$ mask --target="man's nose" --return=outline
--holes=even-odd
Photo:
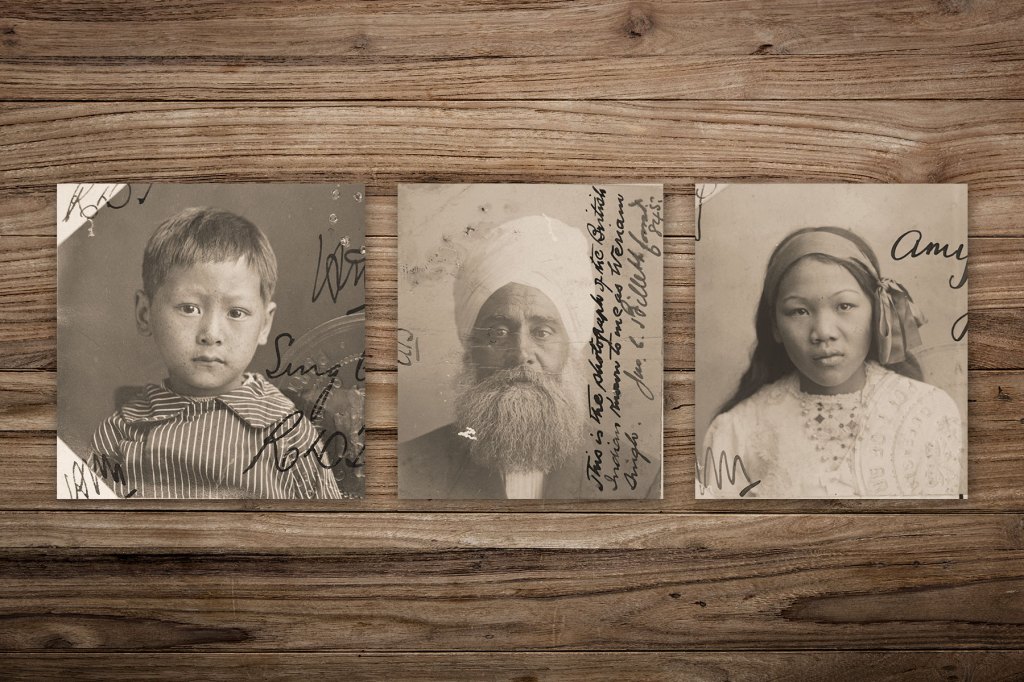
[[[223,340],[223,331],[222,326],[215,315],[203,316],[199,331],[198,340],[201,345],[220,345]]]
[[[836,322],[835,316],[828,312],[824,312],[819,314],[815,315],[811,330],[811,342],[818,343],[834,340],[838,338],[838,328]]]
[[[534,339],[527,333],[519,333],[514,336],[514,346],[509,356],[509,367],[515,367],[530,366],[537,364],[536,351],[536,345]]]

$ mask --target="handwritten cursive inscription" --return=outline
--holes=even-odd
[[[964,266],[959,278],[955,281],[955,276],[950,276],[948,283],[951,289],[961,289],[967,282],[967,255],[965,251],[966,245],[962,243],[953,248],[950,244],[930,241],[926,241],[923,233],[915,228],[902,233],[893,243],[890,252],[892,258],[897,261],[907,258],[916,258],[924,256],[937,256],[964,262]],[[950,333],[955,341],[961,341],[966,333],[966,313],[953,322]]]
[[[71,476],[64,475],[65,481],[70,497],[74,499],[89,499],[91,494],[89,484],[91,482],[96,495],[100,495],[104,491],[100,486],[100,480],[116,484],[127,485],[128,481],[123,468],[120,464],[104,453],[95,453],[91,456],[88,469],[79,460],[73,461]],[[137,493],[137,489],[133,489],[122,495],[124,499],[131,498]]]
[[[952,258],[965,264],[958,281],[954,285],[954,276],[950,276],[948,284],[953,289],[959,289],[967,283],[967,270],[966,266],[967,256],[965,249],[966,245],[961,243],[954,250],[950,244],[929,241],[924,242],[924,234],[920,230],[912,229],[900,235],[894,242],[891,249],[891,255],[894,260],[899,261],[909,257],[916,258],[923,256],[940,256],[947,259]]]
[[[68,222],[75,213],[86,220],[89,226],[88,233],[90,237],[94,236],[94,220],[99,211],[104,205],[116,210],[122,209],[130,203],[134,192],[139,191],[139,187],[130,183],[121,188],[127,190],[121,203],[114,203],[115,195],[113,191],[118,184],[104,184],[98,185],[101,189],[99,193],[94,195],[97,184],[80,183],[75,186],[62,222]],[[152,182],[144,185],[146,190],[136,197],[139,205],[144,204],[153,186]]]
[[[738,478],[738,472],[748,484],[740,491],[739,496],[743,497],[762,481],[752,481],[739,454],[735,455],[730,466],[728,460],[728,455],[723,449],[717,462],[712,450],[709,446],[705,451],[702,462],[698,459],[696,463],[696,478],[702,493],[710,488],[709,481],[710,472],[714,473],[716,487],[721,490],[726,477],[731,485],[735,485]]]
[[[964,313],[954,322],[951,328],[951,335],[954,341],[960,342],[968,332],[968,313]]]
[[[365,249],[348,246],[347,240],[340,240],[333,250],[324,254],[323,234],[318,237],[319,246],[316,271],[313,285],[312,302],[317,302],[326,287],[332,302],[336,303],[341,292],[347,285],[358,286],[365,274]],[[364,303],[349,310],[347,314],[358,312],[366,308]]]
[[[643,352],[647,345],[648,310],[655,298],[650,289],[649,264],[662,256],[663,221],[661,203],[652,197],[650,203],[640,199],[627,202],[623,193],[609,194],[606,189],[593,187],[590,195],[593,217],[587,224],[591,238],[590,259],[594,276],[591,297],[594,315],[588,349],[587,409],[592,429],[591,442],[586,451],[585,477],[596,492],[611,493],[625,489],[636,490],[640,484],[643,468],[654,463],[644,451],[639,423],[629,427],[636,405],[630,398],[641,397],[645,400],[656,400],[656,394],[645,381]]]
[[[420,360],[420,351],[419,338],[412,332],[406,329],[400,328],[397,330],[398,342],[397,340],[398,359],[398,365],[409,366]]]
[[[333,461],[329,459],[328,448],[333,440],[340,437],[344,442],[343,453],[348,450],[348,438],[342,433],[336,430],[328,436],[325,429],[320,430],[318,439],[303,450],[296,446],[281,449],[278,444],[300,425],[304,418],[301,410],[296,410],[277,421],[248,465],[242,472],[245,473],[252,469],[266,453],[272,458],[277,472],[287,472],[305,457],[313,457],[320,466],[326,469],[331,469],[341,461],[341,457]]]

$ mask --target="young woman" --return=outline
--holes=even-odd
[[[962,447],[961,421],[956,404],[943,390],[920,381],[921,371],[909,349],[921,343],[917,327],[925,322],[904,287],[881,276],[878,259],[865,241],[841,227],[804,228],[789,235],[776,247],[769,262],[755,320],[757,343],[750,364],[733,396],[725,403],[707,431],[698,459],[698,485],[717,497],[822,498],[956,496],[960,490]]]

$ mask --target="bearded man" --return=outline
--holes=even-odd
[[[587,382],[581,366],[593,326],[592,277],[587,241],[581,231],[551,217],[531,216],[504,223],[476,242],[461,264],[454,281],[455,319],[463,349],[463,369],[455,401],[456,421],[399,446],[399,493],[402,498],[572,499],[580,497],[586,480],[586,456],[583,439],[587,428]]]

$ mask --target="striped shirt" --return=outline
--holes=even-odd
[[[102,423],[94,436],[90,466],[122,497],[177,499],[246,498],[290,499],[342,498],[330,465],[330,455],[323,447],[318,432],[288,398],[259,374],[250,374],[241,387],[213,398],[199,399],[179,395],[160,385],[148,384],[142,393]]]

